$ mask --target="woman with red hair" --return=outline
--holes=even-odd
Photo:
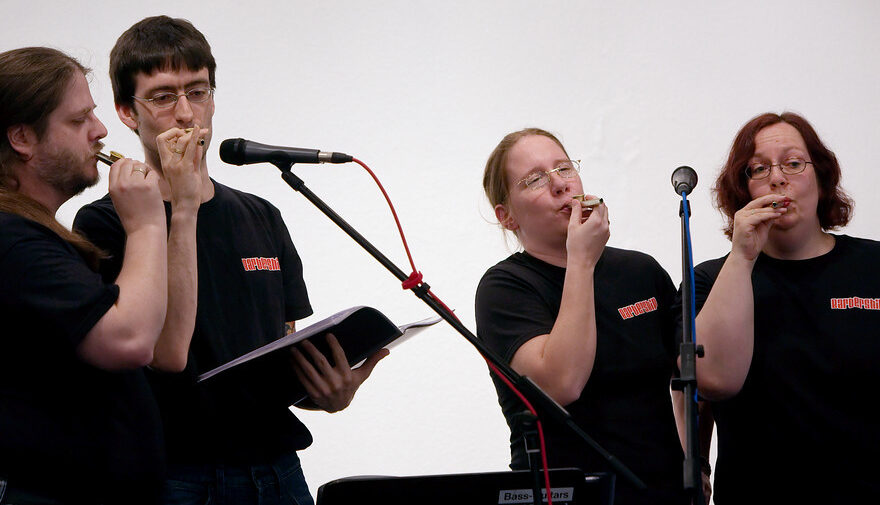
[[[767,114],[754,117],[739,131],[714,189],[717,205],[727,218],[726,233],[733,243],[729,255],[700,264],[695,270],[697,342],[705,348],[705,356],[696,363],[700,395],[713,401],[719,443],[714,494],[716,504],[767,502],[798,503],[853,503],[880,492],[876,469],[857,463],[859,453],[873,455],[880,451],[880,432],[864,404],[880,382],[880,271],[875,264],[880,254],[880,242],[827,232],[849,222],[853,203],[840,187],[840,168],[836,158],[805,119],[793,113]]]

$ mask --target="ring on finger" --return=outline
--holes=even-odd
[[[147,170],[141,167],[136,167],[132,169],[132,173],[138,172],[141,173],[146,177],[147,173]]]
[[[183,154],[185,150],[179,149],[175,147],[175,148],[172,149],[172,153],[173,152],[177,154]]]

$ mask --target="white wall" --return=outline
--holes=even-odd
[[[108,147],[134,157],[141,156],[138,141],[115,117],[107,71],[109,50],[122,31],[143,17],[160,13],[189,19],[210,39],[218,64],[216,110],[209,166],[215,179],[266,198],[281,208],[304,262],[316,318],[350,305],[369,303],[402,322],[423,318],[430,311],[281,179],[272,165],[233,167],[220,164],[216,151],[222,138],[243,137],[261,142],[347,152],[366,162],[381,178],[396,205],[418,266],[435,292],[473,329],[473,293],[483,271],[509,253],[480,189],[484,159],[504,134],[531,125],[558,132],[572,157],[583,159],[584,188],[605,198],[612,217],[612,246],[640,249],[654,255],[678,283],[681,277],[678,201],[668,181],[672,170],[683,163],[694,167],[702,179],[691,197],[696,262],[723,255],[729,248],[708,191],[738,128],[758,112],[792,110],[806,115],[841,161],[844,185],[858,203],[848,234],[878,238],[877,160],[880,74],[879,4],[871,1],[607,2],[452,1],[188,2],[157,0],[130,5],[102,0],[77,5],[68,1],[3,2],[0,51],[27,45],[48,45],[65,50],[95,69],[92,91],[109,132]],[[300,413],[317,440],[303,455],[306,476],[313,489],[334,478],[360,474],[408,475],[503,470],[508,462],[507,430],[485,367],[473,349],[447,326],[437,326],[396,350],[376,370],[348,410],[337,414]],[[377,189],[359,165],[303,166],[296,169],[305,182],[403,269],[409,271],[389,213]],[[69,225],[77,208],[107,191],[104,183],[62,206],[58,219]]]

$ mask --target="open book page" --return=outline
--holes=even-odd
[[[424,319],[398,326],[401,335],[382,347],[390,350],[409,340],[414,336],[420,333],[426,329],[442,320],[439,316],[431,316]],[[352,365],[352,368],[357,368],[367,359],[365,358]]]
[[[293,371],[289,348],[307,339],[334,364],[333,357],[325,337],[326,333],[333,333],[343,349],[350,366],[355,367],[381,348],[396,346],[405,332],[407,338],[440,321],[439,317],[429,318],[397,327],[380,311],[370,307],[358,306],[341,311],[291,334],[287,335],[200,375],[197,382],[207,381],[212,384],[229,380],[247,383],[250,387],[273,390],[288,405],[298,402],[306,396]]]
[[[431,316],[424,319],[398,326],[401,335],[383,347],[391,349],[397,346],[442,320],[439,316]]]

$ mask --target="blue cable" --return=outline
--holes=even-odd
[[[692,302],[690,305],[691,312],[690,316],[691,320],[691,338],[696,347],[695,324],[695,291],[691,236],[689,226],[690,215],[685,192],[682,192],[682,206],[684,214],[685,240],[687,245],[686,264],[687,273],[690,280],[690,299]],[[698,395],[697,388],[695,388],[694,401],[698,401]]]

